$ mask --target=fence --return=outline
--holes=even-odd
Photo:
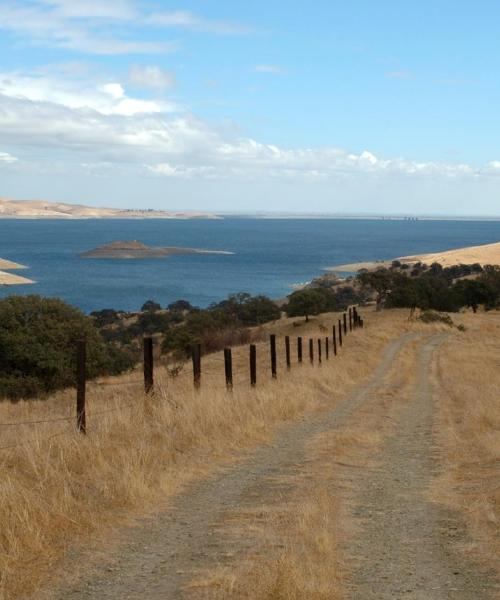
[[[78,431],[83,434],[87,434],[86,394],[87,388],[86,359],[86,344],[85,340],[79,340],[76,345],[76,426]],[[347,334],[354,329],[364,327],[364,322],[356,307],[351,307],[338,321],[338,325],[333,324],[331,334],[333,357],[337,356]],[[148,336],[143,339],[143,371],[144,391],[147,396],[154,394],[154,370],[153,341],[152,337]],[[323,338],[309,338],[308,342],[309,358],[310,363],[322,363],[323,359],[330,360],[330,335]],[[201,344],[192,347],[191,358],[194,389],[199,390],[202,384],[202,353]],[[229,392],[233,390],[234,378],[232,348],[224,348],[224,371],[226,387]],[[269,365],[272,379],[278,379],[277,337],[274,333],[269,336]],[[257,384],[257,348],[255,344],[249,344],[249,372],[248,383],[253,389]],[[0,427],[7,427],[19,425],[30,425],[71,420],[75,417],[64,417],[46,420],[37,420],[14,423],[0,423]],[[292,346],[290,336],[286,335],[284,339],[285,358],[286,372],[292,368]],[[303,338],[299,335],[296,340],[296,346],[297,366],[303,362]],[[1,450],[17,447],[18,443],[8,446],[0,447]],[[97,414],[103,414],[117,409],[111,409]],[[56,434],[52,437],[64,434]]]

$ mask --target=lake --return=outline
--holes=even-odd
[[[222,299],[231,293],[242,291],[279,298],[291,293],[293,284],[306,282],[319,275],[329,266],[373,259],[389,259],[397,256],[444,250],[500,241],[500,221],[423,221],[352,219],[269,219],[229,217],[221,220],[36,220],[0,219],[0,257],[26,265],[30,269],[18,273],[36,281],[35,285],[27,286],[0,287],[0,298],[12,294],[37,294],[60,297],[88,312],[104,308],[136,310],[149,298],[164,305],[181,298],[201,307]],[[195,255],[173,256],[162,259],[131,260],[81,259],[79,253],[116,240],[138,240],[150,246],[181,246],[230,251],[233,255]]]

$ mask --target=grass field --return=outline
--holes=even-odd
[[[248,383],[248,348],[234,348],[235,387],[232,393],[225,390],[222,354],[204,357],[201,390],[194,391],[189,366],[172,380],[161,367],[157,371],[155,397],[144,398],[140,371],[89,385],[87,437],[74,431],[74,391],[62,392],[43,402],[0,403],[0,423],[72,419],[0,428],[2,447],[17,445],[1,451],[0,514],[0,596],[7,600],[39,596],[59,580],[79,575],[73,558],[84,555],[88,565],[113,545],[113,531],[134,522],[135,517],[160,511],[190,482],[203,479],[223,465],[239,460],[240,452],[269,441],[282,426],[332,408],[372,375],[388,342],[409,331],[419,334],[448,327],[409,322],[407,310],[365,314],[366,328],[349,333],[338,356],[309,366],[305,345],[303,365],[296,365],[295,336],[325,338],[339,315],[323,315],[297,327],[287,318],[261,330],[263,340],[272,332],[278,335],[279,360],[277,381],[270,377],[268,343],[258,343],[258,386],[252,390]],[[339,545],[351,535],[346,509],[330,490],[338,484],[338,465],[325,461],[334,449],[340,460],[369,464],[370,454],[391,430],[376,407],[355,426],[317,440],[311,445],[311,466],[303,483],[278,506],[268,508],[259,526],[268,545],[281,548],[270,561],[265,551],[250,556],[234,570],[217,570],[200,574],[189,591],[195,598],[198,591],[216,590],[214,597],[235,597],[250,598],[341,598],[345,567]],[[500,334],[500,317],[494,313],[453,316],[467,327],[465,333],[453,328],[440,353],[436,369],[440,388],[435,425],[440,443],[446,451],[447,469],[429,492],[436,501],[452,506],[463,514],[478,553],[486,560],[498,549],[497,529],[499,516],[498,437],[500,410],[495,395]],[[412,379],[412,345],[403,354],[393,375],[401,388]],[[284,367],[283,335],[292,336],[293,366],[288,374]]]

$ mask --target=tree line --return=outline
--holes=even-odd
[[[11,296],[0,301],[0,398],[14,399],[36,397],[42,398],[53,391],[73,385],[75,369],[75,342],[84,337],[87,341],[89,379],[104,375],[117,375],[131,369],[140,361],[143,335],[154,335],[163,355],[182,361],[188,357],[194,344],[201,344],[204,353],[217,351],[227,346],[249,343],[260,325],[280,319],[284,311],[288,317],[306,317],[327,312],[344,310],[350,305],[375,300],[380,306],[419,308],[450,312],[469,306],[475,312],[481,304],[487,310],[498,307],[500,300],[500,266],[463,265],[444,268],[436,263],[429,266],[420,263],[410,266],[394,261],[391,267],[361,273],[347,281],[334,284],[327,280],[316,280],[313,285],[293,292],[280,304],[263,295],[234,294],[205,308],[199,308],[182,299],[163,307],[155,300],[147,300],[139,313],[128,313],[108,308],[87,315],[62,300],[37,296]]]

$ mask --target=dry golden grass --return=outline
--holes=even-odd
[[[467,332],[454,334],[440,350],[437,371],[438,379],[439,419],[436,426],[436,434],[446,454],[447,461],[445,474],[439,479],[433,491],[434,497],[462,513],[472,540],[472,545],[467,549],[475,559],[490,562],[492,567],[499,569],[500,541],[498,534],[500,523],[500,405],[498,391],[500,387],[500,313],[481,313],[474,315],[469,313],[453,318],[467,327]]]
[[[117,526],[134,516],[163,507],[166,498],[174,494],[188,481],[206,474],[221,464],[235,458],[237,451],[268,439],[278,425],[306,412],[329,407],[369,376],[379,359],[381,350],[390,338],[399,334],[406,326],[406,312],[367,316],[367,328],[350,333],[338,357],[319,367],[308,365],[304,350],[304,365],[297,367],[295,357],[292,370],[285,377],[282,359],[277,382],[270,379],[267,344],[258,345],[259,378],[257,388],[252,390],[248,384],[248,348],[234,350],[235,389],[231,394],[225,391],[221,353],[206,357],[203,362],[203,380],[200,392],[194,391],[188,367],[176,379],[168,379],[164,370],[158,368],[155,398],[145,401],[140,382],[140,371],[112,381],[88,385],[88,434],[85,438],[74,430],[74,392],[62,392],[43,402],[0,403],[0,423],[66,418],[72,420],[1,428],[1,448],[14,444],[19,446],[0,451],[0,524],[0,597],[6,599],[27,598],[38,591],[57,563],[77,543],[99,542]],[[324,315],[308,324],[295,327],[286,318],[272,327],[278,335],[326,336],[339,315]],[[280,360],[284,351],[280,336]]]
[[[305,598],[312,600],[339,600],[341,596],[342,567],[338,561],[339,553],[338,548],[341,538],[338,506],[328,485],[328,477],[323,476],[322,485],[316,483],[309,486],[307,496],[297,495],[276,508],[264,506],[261,510],[265,517],[257,520],[259,524],[258,531],[251,514],[238,515],[243,536],[251,535],[258,551],[239,560],[235,568],[220,567],[197,578],[185,591],[185,597],[191,600],[227,600],[235,598],[243,600],[301,600]],[[253,524],[251,533],[244,526],[246,520],[251,520]]]

